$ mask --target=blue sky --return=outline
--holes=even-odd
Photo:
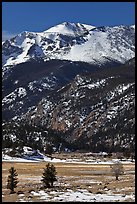
[[[135,24],[135,2],[2,2],[2,26],[3,40],[7,39],[23,31],[27,31],[40,32],[46,30],[51,27],[64,22],[67,21],[69,22],[89,24],[95,26],[101,26],[126,25],[130,25]]]

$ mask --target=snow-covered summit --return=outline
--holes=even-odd
[[[78,23],[73,23],[65,22],[55,26],[43,32],[31,32],[25,31],[19,34],[13,38],[2,43],[2,63],[4,68],[10,65],[15,65],[29,60],[33,58],[43,58],[45,62],[50,59],[65,59],[75,61],[82,61],[91,63],[96,64],[100,64],[104,63],[108,61],[116,61],[122,63],[134,57],[135,55],[135,25],[127,26],[115,26],[111,27],[107,26],[95,27],[95,26]]]
[[[61,24],[60,24],[50,28],[51,29],[49,29],[44,32],[49,32],[58,33],[70,35],[81,35],[85,33],[85,32],[94,28],[96,27],[94,26],[84,24],[76,23],[65,22]]]

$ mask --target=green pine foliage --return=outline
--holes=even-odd
[[[15,167],[11,167],[9,170],[10,175],[8,176],[7,185],[7,189],[10,189],[10,193],[15,193],[14,189],[17,187],[18,179],[17,177],[18,175],[16,171],[17,170],[13,168]]]
[[[52,164],[48,163],[44,169],[43,175],[41,180],[43,184],[44,188],[52,188],[53,186],[53,184],[56,180],[57,182],[56,174],[57,174],[55,166]]]

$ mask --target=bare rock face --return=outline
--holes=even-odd
[[[65,134],[65,138],[69,143],[74,144],[80,148],[87,148],[94,150],[98,149],[99,147],[105,150],[113,150],[117,148],[123,148],[127,146],[134,146],[135,136],[134,132],[135,130],[135,81],[135,72],[134,74],[135,69],[131,62],[126,64],[118,67],[112,68],[103,68],[94,72],[90,74],[85,74],[77,75],[72,82],[57,91],[53,93],[49,96],[48,100],[42,100],[39,104],[35,111],[29,111],[26,115],[30,114],[28,122],[31,122],[31,118],[33,115],[33,121],[37,124],[41,123],[54,130]],[[41,120],[37,121],[37,116],[38,114]],[[41,113],[38,107],[41,107]]]

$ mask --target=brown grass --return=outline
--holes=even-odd
[[[117,194],[121,193],[127,195],[131,194],[135,192],[135,164],[124,164],[124,175],[119,176],[119,181],[116,181],[114,175],[113,177],[110,170],[110,165],[106,164],[88,164],[66,163],[54,163],[57,171],[57,177],[58,181],[55,184],[55,188],[61,188],[64,190],[68,188],[75,190],[78,188],[86,189],[93,193],[106,193],[109,189],[113,193]],[[41,178],[43,171],[47,163],[45,162],[29,163],[2,162],[2,186],[3,202],[14,202],[19,200],[19,193],[24,193],[27,200],[30,199],[33,201],[38,201],[36,195],[35,198],[30,197],[30,193],[32,190],[37,191],[42,187]],[[18,175],[18,181],[19,179],[18,187],[15,189],[16,193],[14,194],[9,194],[9,190],[6,187],[7,182],[7,178],[9,174],[8,170],[9,170],[11,166],[14,166],[17,171]]]

